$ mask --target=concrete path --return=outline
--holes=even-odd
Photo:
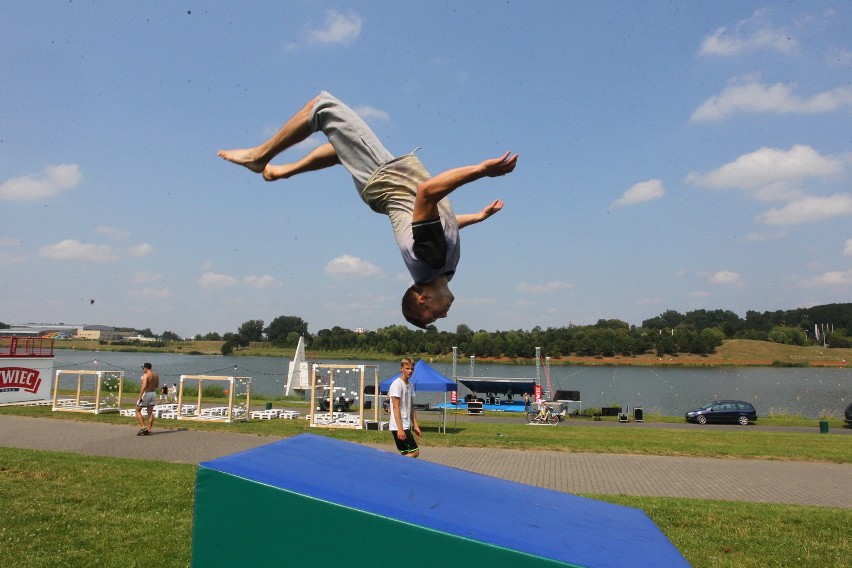
[[[852,465],[805,462],[607,454],[574,453],[557,451],[528,451],[481,448],[450,448],[425,446],[421,454],[421,459],[473,472],[564,492],[644,496],[661,496],[836,507],[852,509]],[[151,436],[137,437],[135,428],[128,426],[0,415],[0,446],[195,464],[276,441],[281,438],[241,434],[183,430],[161,430]],[[380,447],[389,451],[394,449],[389,445]]]

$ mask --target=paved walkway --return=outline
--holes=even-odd
[[[457,468],[563,492],[678,497],[837,507],[852,509],[852,465],[803,462],[579,453],[556,451],[528,451],[481,448],[443,448],[424,445],[420,458]],[[276,441],[281,438],[241,434],[184,430],[161,430],[148,437],[135,437],[136,429],[129,426],[0,415],[0,446],[195,464]],[[391,445],[379,447],[391,450]]]

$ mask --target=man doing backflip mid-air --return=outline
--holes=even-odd
[[[269,140],[253,148],[218,151],[220,157],[261,174],[266,181],[273,181],[341,164],[348,170],[363,201],[375,211],[389,216],[398,246],[414,283],[403,295],[402,312],[408,322],[422,328],[447,315],[454,298],[448,287],[460,257],[459,229],[483,221],[502,209],[503,201],[495,200],[477,213],[455,215],[447,197],[457,188],[481,178],[501,176],[514,171],[518,156],[510,153],[472,165],[448,170],[432,177],[413,152],[394,159],[364,121],[351,109],[324,90],[286,122]],[[329,140],[295,162],[279,165],[270,164],[274,156],[321,130]]]

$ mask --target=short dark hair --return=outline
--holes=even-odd
[[[402,309],[402,313],[406,320],[413,325],[421,329],[427,329],[428,324],[423,322],[421,313],[419,311],[419,296],[423,291],[416,283],[407,289],[403,295],[401,305]]]
[[[142,368],[147,369],[152,369],[152,367],[151,363],[147,362],[145,362],[142,367]]]

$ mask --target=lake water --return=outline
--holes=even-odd
[[[792,368],[730,367],[706,368],[667,367],[551,366],[549,374],[553,390],[579,390],[584,408],[617,405],[625,407],[641,406],[648,413],[678,415],[715,399],[735,399],[748,401],[755,405],[759,415],[784,412],[816,419],[825,410],[841,418],[845,407],[852,399],[852,368]],[[142,364],[148,360],[164,382],[178,383],[180,375],[199,374],[252,377],[252,392],[283,396],[289,359],[273,357],[247,357],[56,350],[55,369],[120,370],[138,383]],[[456,377],[536,378],[536,365],[509,365],[477,364],[472,368],[467,361],[456,366]],[[378,365],[380,381],[399,372],[399,364],[394,362],[356,361],[323,361],[321,363],[361,364]],[[443,403],[443,393],[419,393],[417,403]],[[430,363],[438,371],[451,378],[453,374],[452,362],[435,361]],[[538,376],[547,389],[546,374],[543,365]],[[460,385],[459,395],[467,394],[467,389]],[[350,390],[358,390],[354,380]]]

